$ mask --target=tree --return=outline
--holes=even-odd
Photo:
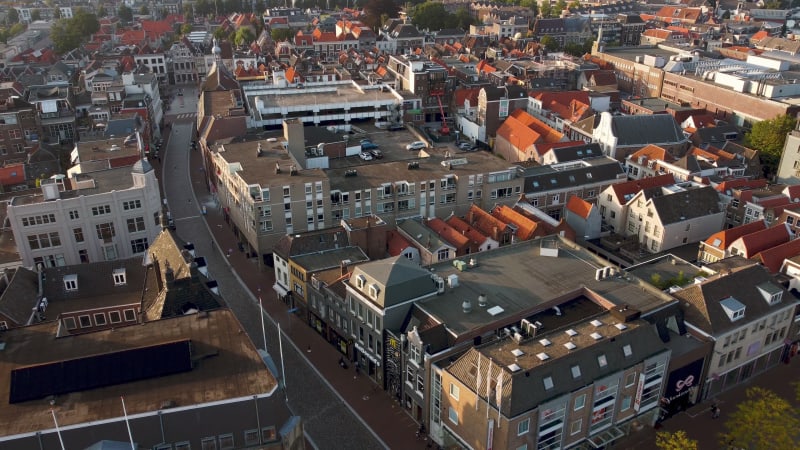
[[[148,16],[150,13],[149,9],[146,5],[142,5],[140,9],[139,10],[139,15],[146,16]]]
[[[759,151],[762,164],[766,173],[770,174],[774,173],[780,160],[787,134],[795,128],[796,123],[796,119],[789,115],[782,115],[771,119],[755,123],[752,128],[745,136],[745,145]]]
[[[789,402],[768,389],[757,387],[751,387],[746,390],[746,400],[738,404],[724,425],[728,433],[721,435],[721,444],[726,448],[733,446],[740,448],[781,450],[793,450],[797,448],[797,442],[800,437],[800,419],[797,412]]]
[[[94,14],[87,12],[80,7],[75,12],[72,18],[66,19],[58,19],[52,26],[51,35],[56,53],[63,54],[79,46],[89,38],[93,34],[99,30],[100,26],[98,19]]]
[[[53,11],[53,19],[60,19],[61,17],[61,12],[60,8],[54,8]]]
[[[96,16],[99,18],[103,18],[107,16],[108,14],[108,12],[104,5],[100,5],[97,10]]]
[[[41,14],[39,10],[37,9],[35,9],[31,11],[31,21],[37,21],[41,20]]]
[[[580,9],[582,5],[581,5],[580,1],[576,0],[572,0],[568,5],[568,8],[571,10],[575,10]]]
[[[661,450],[698,450],[698,443],[695,439],[690,439],[682,429],[673,433],[669,432],[658,432],[656,436],[656,446]]]
[[[197,16],[203,17],[209,14],[212,10],[212,5],[206,0],[198,0],[194,5],[194,11]]]
[[[536,18],[539,14],[539,8],[538,1],[536,0],[520,0],[519,6],[526,8],[529,8],[532,12],[532,17]]]
[[[547,18],[551,16],[553,12],[553,7],[550,3],[549,0],[545,0],[540,4],[539,9],[540,14],[542,18]]]
[[[555,6],[554,7],[553,16],[558,18],[561,14],[563,10],[567,9],[567,2],[564,0],[558,0]]]
[[[18,12],[15,8],[11,7],[13,8],[9,8],[6,18],[6,23],[10,25],[15,24],[19,22],[19,16]]]
[[[133,13],[131,9],[127,6],[123,4],[118,8],[117,15],[123,22],[128,22],[128,23],[133,21]]]
[[[186,23],[190,23],[193,22],[194,18],[194,11],[191,4],[184,4],[182,12],[183,10],[184,19]]]
[[[469,29],[469,27],[477,22],[470,12],[466,7],[459,7],[456,11],[452,16],[454,20],[454,25],[450,28],[457,28],[465,30]]]
[[[294,30],[286,28],[277,28],[271,30],[270,35],[275,42],[285,41],[283,40],[291,39],[295,34]]]
[[[553,52],[559,50],[559,44],[556,39],[549,35],[544,35],[540,40],[540,44],[544,46],[548,51]]]
[[[217,28],[216,28],[213,34],[213,35],[218,41],[226,37],[226,32],[224,28],[223,27],[219,27]]]
[[[183,35],[187,35],[191,33],[193,28],[191,24],[192,23],[185,23],[181,26],[180,33]]]
[[[432,30],[439,30],[445,28],[446,21],[449,14],[442,3],[437,3],[430,1],[414,6],[412,15],[413,23],[421,30],[425,29]]]
[[[401,7],[392,0],[368,0],[363,9],[364,11],[363,22],[368,26],[374,30],[376,30],[381,26],[382,22],[381,17],[386,14],[389,17],[397,17]]]
[[[248,45],[252,42],[255,38],[251,29],[247,27],[242,27],[237,30],[234,38],[234,42],[237,46]]]

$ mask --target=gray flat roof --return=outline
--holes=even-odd
[[[446,289],[444,293],[418,303],[419,307],[445,324],[456,335],[471,332],[492,323],[513,317],[525,318],[541,310],[573,299],[585,292],[584,287],[611,303],[608,307],[625,305],[645,313],[675,301],[672,297],[630,275],[622,277],[615,276],[599,281],[595,279],[596,271],[610,264],[575,244],[555,236],[551,236],[472,255],[460,259],[469,261],[470,257],[476,258],[478,266],[459,272],[451,262],[437,264],[431,267],[434,273],[447,280],[450,275],[458,276],[458,287]],[[477,299],[480,294],[488,295],[488,307],[479,308]],[[466,299],[472,300],[472,312],[463,313],[462,302]],[[543,255],[542,248],[559,250],[557,257]],[[503,311],[493,315],[489,312],[492,307],[500,307]]]
[[[133,187],[132,166],[118,168],[99,171],[88,174],[77,174],[76,177],[82,180],[93,179],[95,187],[62,191],[61,190],[59,199],[66,199],[75,198],[84,195],[93,195],[100,194],[117,190],[124,190]],[[13,197],[11,204],[14,206],[41,203],[45,201],[41,190],[37,189],[34,194],[18,196]]]
[[[353,263],[368,261],[369,259],[361,248],[356,246],[347,247],[324,251],[298,256],[292,258],[293,262],[310,272],[318,271],[337,267],[345,260],[349,260]]]
[[[280,142],[268,142],[263,139],[252,139],[252,137],[240,138],[227,142],[223,141],[224,152],[217,151],[218,155],[230,164],[240,163],[242,169],[237,174],[249,185],[257,184],[262,186],[284,184],[302,183],[322,180],[326,177],[321,169],[302,169],[289,155]],[[290,165],[296,165],[297,175],[290,175]],[[281,173],[275,173],[276,163],[281,166]],[[259,142],[261,144],[262,154],[258,155],[257,150]]]
[[[256,97],[263,99],[265,108],[278,107],[287,107],[309,105],[317,105],[340,104],[351,102],[362,102],[366,100],[389,101],[401,101],[399,97],[390,90],[384,92],[377,86],[366,86],[360,87],[353,83],[332,83],[305,83],[302,89],[289,88],[264,84],[244,85],[243,89],[251,105]]]

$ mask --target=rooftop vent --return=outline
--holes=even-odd
[[[504,312],[504,309],[500,306],[492,306],[494,307],[488,309],[487,312],[492,316],[496,316]]]
[[[568,343],[563,344],[566,349],[571,350],[575,349],[576,347],[576,345],[575,344],[571,342],[566,342]]]
[[[548,354],[544,352],[541,352],[536,355],[539,360],[541,361],[545,361],[549,359],[550,358]]]
[[[525,354],[522,350],[518,349],[515,349],[511,351],[512,355],[513,355],[518,358],[519,357]]]
[[[617,329],[621,331],[627,329],[627,326],[625,324],[619,323],[614,325]]]
[[[507,368],[512,372],[517,372],[521,370],[521,367],[514,363],[515,364],[508,365]]]
[[[603,336],[600,334],[596,332],[590,335],[594,340],[598,340],[602,339]]]
[[[568,335],[568,336],[573,337],[577,335],[578,333],[573,329],[569,329],[564,332]]]
[[[546,347],[552,344],[547,338],[539,340],[539,342],[542,346]]]
[[[595,327],[599,327],[603,325],[604,324],[600,321],[596,319],[589,322]]]
[[[486,307],[488,303],[486,294],[480,294],[478,298],[478,305],[481,307]]]

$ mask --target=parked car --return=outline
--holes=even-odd
[[[377,149],[372,149],[370,152],[374,159],[382,159],[383,157],[383,155],[381,151]]]
[[[396,124],[388,127],[388,131],[397,131],[404,130],[405,128],[405,126],[401,124]]]
[[[364,142],[363,140],[361,143],[361,147],[364,151],[373,149],[377,149],[379,146],[369,141]]]
[[[369,161],[373,159],[372,154],[368,152],[361,152],[359,155],[360,158],[365,161]]]
[[[462,150],[469,150],[472,146],[472,144],[468,142],[462,142],[458,144],[458,148]]]
[[[421,141],[416,141],[407,145],[406,148],[408,150],[418,150],[422,149],[427,148],[427,144],[425,142]]]

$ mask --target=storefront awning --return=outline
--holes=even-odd
[[[273,285],[273,288],[280,297],[284,297],[288,294],[288,290],[276,283],[276,284]]]
[[[612,443],[625,435],[624,431],[617,427],[611,427],[595,436],[588,439],[588,441],[592,446],[594,448],[603,448],[608,445]]]

